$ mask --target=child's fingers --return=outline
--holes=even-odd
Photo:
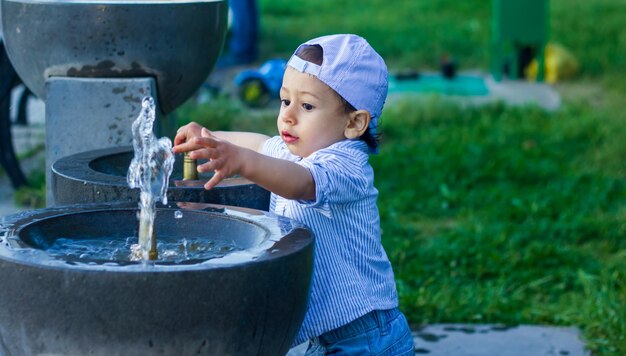
[[[194,136],[192,133],[192,126],[191,128],[189,124],[178,129],[174,139],[174,145],[178,145],[187,141]]]
[[[171,150],[175,153],[182,153],[190,151],[196,150],[203,147],[196,144],[192,141],[189,141],[178,144],[176,144]]]
[[[211,137],[195,137],[193,141],[196,145],[204,147],[211,148],[215,147],[218,143],[218,142],[215,138]]]
[[[204,187],[206,190],[210,190],[211,189],[220,183],[224,178],[221,171],[216,171],[212,178],[206,183],[205,183]]]
[[[185,142],[190,140],[195,137],[201,136],[201,131],[203,127],[194,122],[188,124],[179,128],[174,139],[174,145],[178,145]]]
[[[215,159],[214,159],[200,165],[198,165],[197,170],[198,168],[198,172],[208,172],[217,169],[219,169],[219,161]]]
[[[183,143],[187,141],[187,135],[186,131],[181,131],[182,127],[177,133],[174,139],[174,145],[178,145]]]

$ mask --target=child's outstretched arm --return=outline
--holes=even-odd
[[[194,137],[189,143],[195,147],[203,147],[190,153],[190,157],[194,159],[204,158],[210,161],[197,167],[200,172],[215,170],[214,176],[205,184],[205,189],[210,189],[216,185],[222,180],[235,174],[239,174],[274,193],[288,199],[315,200],[315,186],[313,178],[307,169],[295,163],[285,160],[270,157],[257,152],[253,149],[234,144],[227,140],[219,137],[205,129],[201,129],[201,137]]]
[[[263,144],[269,137],[261,134],[249,132],[238,132],[216,131],[211,131],[212,135],[221,139],[226,140],[236,145],[251,149],[256,151],[260,150]],[[197,137],[201,137],[201,131],[205,128],[194,122],[188,124],[179,128],[175,137],[173,149],[174,153],[181,153],[196,150],[202,148],[193,143],[193,139]]]

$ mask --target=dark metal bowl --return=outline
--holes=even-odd
[[[7,52],[15,69],[24,82],[39,98],[46,99],[45,81],[52,76],[101,78],[156,77],[160,107],[164,113],[172,111],[190,97],[207,78],[215,63],[223,45],[227,24],[228,5],[226,0],[151,0],[145,1],[98,0],[1,0],[3,34]]]
[[[132,147],[126,146],[84,152],[62,158],[55,162],[52,167],[52,190],[56,205],[110,202],[118,201],[135,202],[139,201],[139,190],[129,188],[126,179],[126,174],[134,153]],[[269,211],[270,192],[248,180],[240,177],[227,178],[211,190],[204,189],[203,185],[211,175],[201,175],[199,180],[186,181],[182,180],[182,155],[177,155],[167,193],[168,201],[218,204],[243,207]]]
[[[230,239],[247,249],[218,259],[188,264],[172,264],[160,263],[145,265],[140,262],[122,264],[110,261],[76,263],[47,253],[48,246],[61,236],[73,239],[89,238],[116,239],[137,233],[136,204],[95,204],[42,209],[3,218],[0,225],[0,354],[13,355],[189,355],[193,354],[228,355],[285,355],[295,336],[305,314],[313,262],[313,236],[307,228],[288,219],[255,210],[207,206],[202,210],[183,210],[183,217],[175,217],[179,206],[158,207],[155,224],[157,234],[173,236],[200,236],[208,239]]]

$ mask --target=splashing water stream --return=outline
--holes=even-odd
[[[138,244],[131,247],[132,254],[131,258],[147,260],[150,256],[150,252],[154,237],[153,230],[156,202],[161,201],[167,205],[167,190],[174,163],[174,156],[172,152],[172,141],[166,137],[157,139],[153,132],[153,127],[155,119],[155,106],[154,99],[146,96],[142,101],[142,110],[132,126],[132,131],[134,155],[128,170],[127,179],[130,188],[140,188],[139,215],[139,237]]]

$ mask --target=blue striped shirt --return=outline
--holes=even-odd
[[[378,192],[373,184],[374,174],[370,164],[367,145],[363,141],[353,140],[343,140],[303,158],[291,154],[279,136],[272,138],[265,143],[262,150],[264,154],[298,163],[310,171],[315,181],[316,197],[313,201],[290,200],[271,194],[270,211],[296,220],[310,227],[316,238],[315,247],[314,268],[308,309],[295,343],[297,344],[346,324],[374,310],[390,309],[398,306],[398,300],[392,268],[381,243],[379,215],[376,203]]]

